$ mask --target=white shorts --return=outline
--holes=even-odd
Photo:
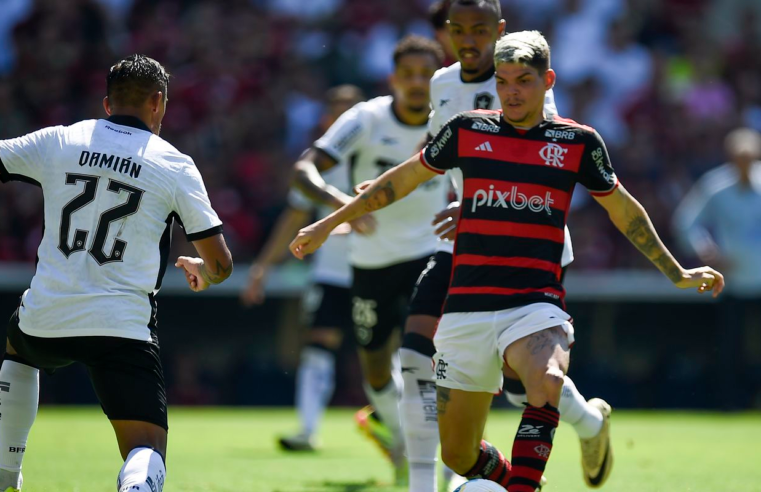
[[[460,313],[447,313],[442,316],[434,340],[437,351],[434,357],[436,382],[439,386],[473,392],[498,393],[502,387],[503,377],[502,370],[504,353],[507,347],[518,340],[537,332],[556,326],[562,327],[568,336],[569,346],[574,342],[574,331],[570,315],[555,305],[547,303],[536,303],[528,305],[500,311]]]

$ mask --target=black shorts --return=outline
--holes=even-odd
[[[418,278],[430,259],[426,257],[377,269],[353,268],[352,303],[352,316],[357,343],[366,350],[376,350],[385,345],[395,329],[403,327],[413,289]]]
[[[443,251],[438,251],[430,259],[425,269],[420,275],[415,286],[409,308],[409,315],[426,315],[438,318],[441,316],[451,278],[453,254]]]
[[[316,283],[306,292],[305,305],[309,319],[308,323],[311,328],[337,328],[348,333],[353,327],[351,314],[352,306],[351,289],[328,284]]]
[[[152,341],[146,342],[124,338],[97,336],[54,338],[44,338],[31,336],[22,332],[18,325],[18,312],[11,317],[8,329],[8,339],[18,355],[6,357],[52,374],[57,370],[77,362],[86,366],[94,389],[104,412],[110,420],[130,420],[149,422],[168,430],[166,391],[157,336],[152,331]]]

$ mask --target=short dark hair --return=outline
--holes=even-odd
[[[457,4],[467,6],[475,6],[480,8],[483,7],[488,9],[492,11],[496,15],[498,20],[502,18],[502,14],[500,0],[452,0],[450,6]]]
[[[142,105],[150,96],[159,91],[166,97],[168,89],[168,84],[170,75],[160,63],[153,59],[143,55],[133,54],[116,63],[109,71],[107,78],[107,96],[117,105],[135,107]]]
[[[536,69],[538,73],[543,74],[550,68],[550,47],[543,35],[538,31],[523,31],[509,33],[498,40],[495,47],[494,60],[496,66],[505,63],[519,63]]]
[[[449,8],[451,4],[451,0],[438,0],[429,7],[428,14],[428,19],[435,30],[439,30],[445,28],[448,15]]]
[[[364,100],[365,98],[363,91],[357,86],[349,84],[343,84],[329,89],[325,95],[325,99],[326,103],[331,104],[341,103],[344,102],[352,106]]]
[[[398,65],[399,61],[403,56],[411,54],[428,54],[434,57],[438,65],[442,65],[444,58],[444,54],[440,45],[436,42],[427,38],[415,35],[408,35],[401,39],[397,44],[393,53],[393,61],[395,66]]]

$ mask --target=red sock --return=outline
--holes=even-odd
[[[499,450],[485,440],[482,440],[478,459],[475,465],[464,476],[469,479],[479,478],[493,481],[505,487],[507,487],[511,471],[511,464],[507,461]]]
[[[510,492],[533,492],[538,487],[552,448],[552,441],[559,422],[559,411],[548,404],[541,408],[528,405],[524,411],[518,432],[513,447],[511,477],[506,488]]]

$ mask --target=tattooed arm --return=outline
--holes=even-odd
[[[182,256],[178,258],[175,266],[183,269],[188,283],[191,289],[196,292],[207,289],[212,284],[219,284],[229,277],[233,270],[233,261],[222,234],[218,234],[208,238],[192,242],[200,258],[195,258]]]
[[[614,192],[606,196],[595,196],[596,200],[606,209],[612,222],[632,243],[645,256],[665,275],[679,288],[689,288],[696,287],[700,293],[713,290],[715,297],[720,293],[724,285],[723,276],[718,272],[708,267],[687,270],[682,267],[662,242],[659,237],[647,213],[640,203],[620,185]]]
[[[338,162],[324,151],[315,148],[311,148],[304,152],[294,166],[292,184],[311,200],[318,204],[327,205],[337,209],[350,201],[351,197],[325,182],[320,174],[336,166]]]
[[[301,259],[317,250],[326,239],[332,230],[343,222],[353,221],[367,214],[383,208],[403,198],[413,191],[418,185],[438,175],[425,167],[420,160],[420,155],[418,154],[403,163],[391,169],[380,176],[376,180],[349,203],[323,219],[302,229],[290,245],[290,249],[296,257]]]

